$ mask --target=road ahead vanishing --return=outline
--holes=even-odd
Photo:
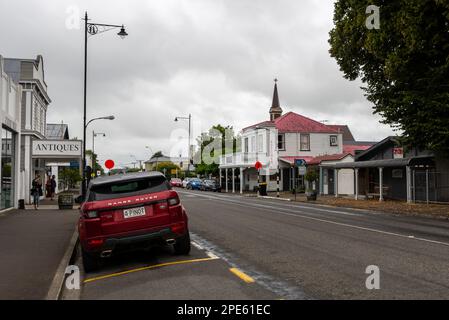
[[[180,195],[189,215],[192,238],[201,245],[255,279],[262,286],[274,292],[282,298],[301,299],[449,299],[449,221],[371,213],[354,210],[247,197],[222,194],[179,190]],[[366,281],[369,276],[366,272],[367,266],[377,266],[379,270],[380,289],[367,290]]]

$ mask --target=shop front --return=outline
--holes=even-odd
[[[48,180],[54,175],[57,182],[56,193],[66,190],[70,187],[61,177],[61,173],[66,169],[78,170],[81,176],[80,168],[81,168],[80,164],[82,160],[82,140],[32,140],[32,162],[33,166],[31,171],[34,175],[39,174],[44,191],[43,197],[45,197],[45,186]],[[27,199],[27,203],[31,203],[31,199]],[[29,189],[31,186],[32,181],[29,181]]]

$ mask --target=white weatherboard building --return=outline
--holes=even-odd
[[[353,161],[354,152],[358,150],[365,150],[367,146],[357,146],[355,141],[344,141],[353,137],[347,126],[326,125],[322,123],[292,112],[284,114],[279,102],[277,84],[275,84],[272,105],[269,112],[270,120],[264,121],[245,128],[241,132],[241,152],[225,155],[220,158],[220,177],[222,188],[226,191],[238,192],[251,191],[258,185],[258,177],[260,182],[267,182],[267,191],[274,191],[278,189],[277,177],[279,173],[279,191],[285,191],[306,185],[304,179],[305,167],[297,164],[305,164],[306,168],[315,165],[318,171],[318,166],[322,161],[332,163]],[[332,192],[331,187],[334,181],[331,170],[325,172],[321,170],[319,189],[323,194],[326,189],[326,194]],[[353,182],[352,170],[347,172],[340,171],[339,189],[353,192]],[[254,164],[258,161],[262,164],[262,168],[258,174]]]
[[[2,174],[5,178],[5,195],[10,194],[7,204],[12,207],[17,207],[19,199],[23,199],[27,203],[31,203],[30,189],[36,173],[40,175],[43,187],[50,175],[58,175],[58,169],[62,163],[66,164],[75,161],[79,163],[81,156],[81,141],[69,140],[65,136],[57,137],[52,136],[47,139],[47,125],[46,120],[47,110],[51,100],[47,92],[47,85],[45,81],[44,65],[42,56],[38,55],[35,59],[2,58],[2,109],[7,110],[4,118],[2,110],[2,118],[6,122],[1,126],[5,131],[5,141],[11,140],[11,150],[6,153],[4,163],[11,162],[12,171],[11,178],[7,178],[7,170],[2,169]],[[7,192],[7,179],[11,179],[11,185],[16,187]],[[9,98],[7,105],[3,101],[6,94]],[[15,154],[14,158],[8,154]],[[11,84],[5,85],[4,81]],[[17,98],[11,98],[17,94]]]
[[[21,197],[19,185],[20,178],[19,171],[20,147],[21,102],[21,86],[16,83],[10,75],[6,71],[5,60],[0,54],[0,107],[1,135],[1,142],[2,146],[0,164],[1,171],[0,192],[0,210],[17,207],[19,197]]]

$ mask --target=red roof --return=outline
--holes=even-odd
[[[319,122],[303,116],[293,112],[289,112],[284,115],[278,118],[273,121],[264,121],[247,127],[242,130],[254,128],[260,126],[260,127],[267,126],[271,126],[275,125],[280,133],[292,132],[305,133],[339,133],[339,130],[336,129]]]
[[[319,164],[323,161],[334,161],[341,160],[347,156],[351,154],[349,153],[343,153],[339,154],[325,155],[315,157],[309,162],[308,160],[307,163],[308,164],[312,165]]]
[[[312,133],[338,133],[338,131],[326,125],[319,122],[295,113],[293,112],[289,112],[284,115],[278,118],[274,121],[279,132],[283,133],[286,132]]]
[[[355,155],[355,151],[358,150],[359,150],[363,151],[368,149],[373,145],[349,145],[345,144],[344,146],[343,144],[343,152],[345,153],[349,153],[353,155]]]

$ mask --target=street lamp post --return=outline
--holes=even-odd
[[[122,39],[128,35],[125,30],[124,25],[116,25],[102,24],[89,22],[88,15],[86,11],[84,21],[85,21],[84,36],[84,99],[83,122],[83,157],[82,170],[83,174],[82,187],[82,197],[85,198],[86,192],[86,171],[85,173],[86,165],[86,156],[85,152],[86,146],[86,129],[88,124],[86,124],[87,110],[87,46],[88,34],[93,35],[111,30],[111,29],[120,28],[120,32],[116,34],[122,38]]]
[[[94,118],[88,121],[84,126],[83,132],[84,136],[83,143],[83,148],[82,152],[83,152],[82,175],[83,173],[82,180],[82,196],[84,200],[86,193],[86,186],[87,188],[86,181],[86,134],[87,128],[90,123],[97,120],[114,120],[115,118],[112,114],[111,116],[101,117]]]
[[[92,168],[94,171],[95,177],[97,177],[96,163],[95,154],[95,137],[99,135],[101,135],[104,137],[106,136],[105,133],[95,133],[94,129],[92,132]]]
[[[188,161],[187,174],[188,176],[190,172],[191,156],[191,115],[190,113],[188,117],[176,117],[174,121],[176,122],[180,120],[187,120],[189,121],[188,134]]]

